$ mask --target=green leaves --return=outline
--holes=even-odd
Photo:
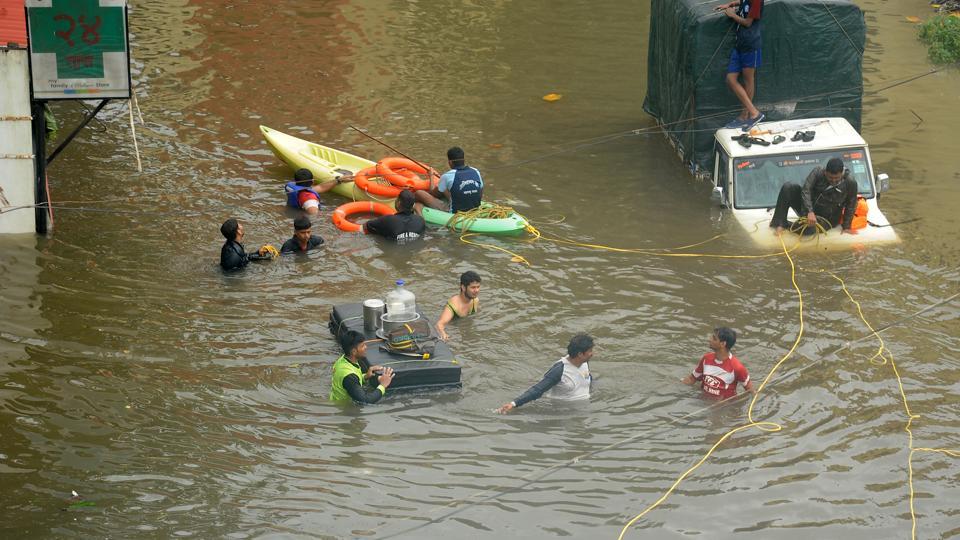
[[[928,55],[931,61],[937,64],[945,64],[960,61],[960,18],[954,14],[941,14],[930,18],[919,27],[919,39],[929,46]]]

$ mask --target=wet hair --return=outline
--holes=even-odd
[[[450,162],[456,167],[463,166],[465,163],[465,154],[463,149],[459,147],[451,147],[447,152],[447,157]]]
[[[365,340],[365,336],[360,332],[353,330],[349,330],[339,337],[339,341],[345,355],[349,357],[357,347],[361,345]]]
[[[312,228],[312,224],[309,218],[306,216],[301,215],[296,218],[293,223],[295,231],[300,231],[310,229]]]
[[[312,186],[313,184],[314,177],[311,171],[305,168],[301,168],[294,172],[294,180],[297,185],[302,186]]]
[[[572,358],[590,350],[594,347],[594,339],[586,333],[579,333],[572,337],[567,347],[567,354]]]
[[[462,273],[460,277],[460,285],[466,287],[473,283],[480,283],[481,281],[479,274],[474,271],[467,271]]]
[[[844,164],[841,158],[835,157],[829,160],[826,165],[826,171],[830,173],[841,173],[844,169]]]
[[[396,208],[398,212],[405,212],[411,210],[414,206],[416,199],[414,193],[408,189],[403,189],[397,197]]]
[[[234,218],[230,218],[223,223],[220,228],[221,234],[228,240],[235,240],[238,232],[239,226],[238,220]]]
[[[737,340],[737,334],[733,329],[726,327],[719,327],[714,329],[714,334],[720,342],[724,342],[728,351],[733,348]]]

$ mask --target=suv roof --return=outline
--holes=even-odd
[[[746,148],[731,138],[744,134],[740,129],[718,129],[715,136],[718,142],[730,157],[756,156],[788,153],[792,151],[818,151],[859,146],[866,146],[866,142],[844,118],[813,118],[761,123],[753,128],[754,132],[771,132],[756,136],[770,142],[776,134],[787,138],[784,142],[774,145],[765,146],[754,144]],[[797,131],[815,131],[815,139],[809,142],[790,140]]]

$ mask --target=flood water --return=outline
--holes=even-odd
[[[259,136],[260,124],[373,159],[390,153],[348,126],[359,128],[437,167],[455,143],[485,175],[487,198],[514,206],[546,234],[619,247],[672,248],[722,236],[689,252],[731,255],[761,255],[709,201],[709,188],[692,179],[661,135],[614,136],[653,125],[643,111],[649,6],[644,2],[289,1],[277,2],[136,1],[130,14],[135,82],[145,124],[136,126],[144,173],[137,173],[126,108],[112,105],[51,165],[50,190],[58,208],[52,235],[0,238],[0,531],[8,538],[346,538],[616,538],[624,524],[655,501],[727,431],[746,422],[746,402],[711,408],[679,380],[695,367],[713,327],[726,324],[740,331],[735,351],[759,383],[791,348],[801,329],[800,303],[787,258],[668,257],[590,249],[528,238],[480,240],[525,256],[529,266],[438,229],[415,251],[336,231],[328,217],[334,198],[313,228],[328,244],[307,258],[287,257],[226,276],[218,269],[221,221],[234,215],[245,224],[248,248],[289,238],[293,214],[284,208],[281,186],[290,173]],[[956,293],[960,279],[960,162],[953,147],[960,114],[960,73],[949,69],[879,93],[872,92],[931,69],[906,15],[927,16],[929,6],[868,0],[863,127],[877,169],[894,180],[881,204],[892,223],[922,218],[898,227],[902,244],[823,254],[793,253],[803,304],[803,337],[756,402],[754,418],[783,426],[776,434],[749,428],[732,436],[661,505],[636,522],[625,538],[910,538],[907,416],[892,365],[870,362],[879,345],[829,270],[842,279],[876,329],[895,360],[911,412],[914,447],[960,449],[960,301],[913,314]],[[451,346],[464,366],[462,390],[394,396],[375,407],[341,409],[328,403],[331,364],[339,353],[326,326],[331,306],[386,294],[395,278],[406,278],[421,307],[434,317],[468,268],[483,275],[482,313],[451,325]],[[960,458],[920,451],[912,456],[918,538],[960,537]],[[503,417],[491,411],[535,383],[579,330],[597,337],[591,402],[565,407],[541,399]],[[66,127],[81,118],[78,104],[62,103],[55,110]],[[553,91],[564,97],[550,104],[540,97]]]

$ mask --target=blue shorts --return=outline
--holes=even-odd
[[[729,64],[727,69],[727,73],[739,73],[743,71],[743,68],[759,68],[761,64],[761,53],[760,49],[747,53],[741,53],[735,47],[731,53]]]

